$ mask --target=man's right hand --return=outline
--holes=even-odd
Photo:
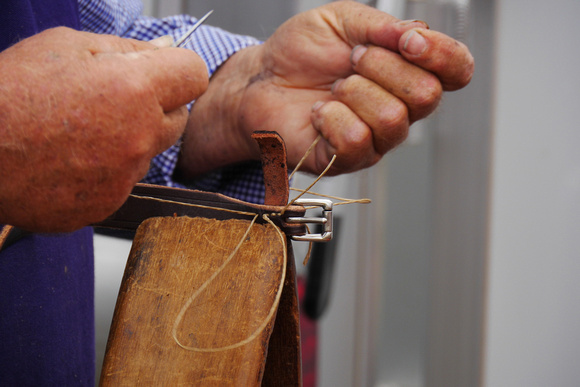
[[[208,74],[204,62],[192,51],[176,48],[158,48],[153,44],[106,35],[98,35],[57,27],[22,41],[0,53],[0,223],[10,224],[30,231],[53,232],[71,231],[106,218],[124,202],[133,187],[147,172],[151,158],[170,147],[182,134],[188,115],[185,105],[205,91],[208,83]]]

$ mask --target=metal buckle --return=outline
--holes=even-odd
[[[293,204],[305,206],[314,206],[322,208],[322,217],[290,217],[286,219],[286,223],[297,223],[304,224],[311,223],[324,225],[322,233],[315,234],[297,235],[291,236],[292,240],[298,241],[319,242],[331,241],[333,234],[332,209],[333,205],[332,201],[325,199],[297,199]]]

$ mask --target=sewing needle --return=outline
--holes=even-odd
[[[196,30],[213,12],[213,10],[211,10],[196,22],[189,31],[182,36],[179,40],[173,43],[172,47],[180,47]]]

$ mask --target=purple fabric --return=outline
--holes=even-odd
[[[23,39],[49,28],[59,26],[66,26],[80,30],[80,25],[77,0],[2,0],[0,16],[0,50],[3,50]]]
[[[88,228],[75,233],[63,235],[30,235],[0,252],[0,386],[93,386],[95,370],[94,349],[94,274],[92,230]],[[80,29],[77,0],[3,0],[0,15],[0,51],[31,35],[55,26],[65,26]]]
[[[0,252],[0,386],[94,386],[95,363],[94,353],[94,277],[92,229],[86,228],[76,233],[52,235],[29,235]]]

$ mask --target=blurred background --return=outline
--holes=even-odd
[[[326,262],[321,301],[317,316],[316,385],[325,387],[358,386],[384,387],[547,386],[580,386],[580,133],[577,119],[580,100],[580,51],[575,24],[580,13],[580,0],[380,0],[369,3],[402,19],[419,19],[467,44],[476,58],[476,71],[472,82],[465,90],[445,95],[441,108],[430,118],[413,126],[408,141],[371,170],[321,181],[314,191],[350,198],[371,197],[373,204],[341,206],[334,210],[340,221],[335,248],[322,254],[318,262]],[[265,40],[281,22],[295,14],[325,3],[321,0],[145,0],[145,12],[156,17],[185,12],[199,17],[212,8],[216,11],[206,23]],[[98,235],[96,239],[97,321],[97,344],[101,357],[130,242]],[[305,188],[311,178],[301,174],[294,183]],[[304,268],[301,274],[308,282],[309,268]],[[298,246],[297,261],[301,261],[302,247]]]

